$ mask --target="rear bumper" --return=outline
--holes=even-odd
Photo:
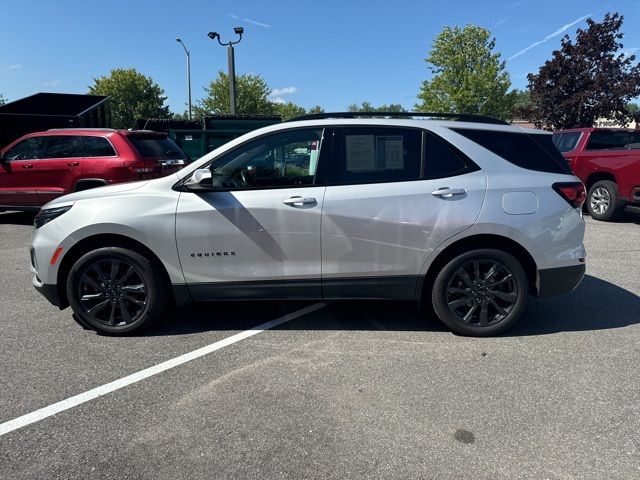
[[[537,281],[537,297],[546,297],[568,292],[576,288],[584,276],[586,269],[585,264],[571,266],[538,270]]]

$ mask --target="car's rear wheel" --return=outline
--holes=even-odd
[[[622,211],[622,206],[620,202],[616,183],[609,180],[603,180],[597,182],[589,189],[587,201],[587,209],[592,218],[603,221],[614,220],[619,217]]]
[[[82,323],[99,332],[110,335],[123,335],[141,331],[149,326],[160,317],[166,305],[167,299],[166,286],[158,268],[149,259],[138,253],[128,249],[117,247],[105,247],[88,252],[77,260],[71,269],[67,282],[67,293],[70,305]]]
[[[524,310],[528,293],[528,283],[526,274],[520,262],[513,256],[503,251],[494,249],[477,249],[459,255],[450,260],[438,274],[435,279],[432,294],[432,302],[434,310],[439,319],[455,333],[472,336],[492,336],[504,331],[516,322]]]

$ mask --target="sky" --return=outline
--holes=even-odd
[[[111,69],[132,67],[149,76],[163,88],[173,111],[184,112],[187,104],[186,56],[175,37],[180,37],[191,51],[193,103],[204,96],[204,87],[227,67],[227,49],[206,37],[209,31],[220,32],[223,41],[238,39],[232,28],[241,25],[246,32],[235,50],[236,74],[261,74],[272,90],[272,100],[293,102],[308,108],[318,104],[328,111],[343,111],[349,104],[367,101],[375,105],[397,103],[409,109],[413,107],[422,81],[430,77],[426,58],[436,36],[444,26],[472,24],[486,27],[496,37],[496,51],[502,54],[514,88],[526,88],[526,74],[537,70],[560,44],[561,36],[567,33],[573,37],[577,28],[586,26],[586,17],[600,22],[606,12],[619,12],[625,16],[623,42],[625,51],[640,53],[640,1],[564,0],[458,0],[454,2],[438,0],[340,0],[246,0],[218,1],[110,0],[102,2],[91,0],[0,0],[0,94],[10,101],[39,92],[86,93],[94,78],[109,74]]]

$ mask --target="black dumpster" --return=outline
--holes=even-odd
[[[38,93],[0,106],[0,149],[23,135],[28,133],[55,128],[101,128],[110,127],[110,114],[108,106],[108,96],[70,94],[48,93]]]

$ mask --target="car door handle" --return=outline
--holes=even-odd
[[[432,195],[439,197],[448,198],[452,197],[454,195],[462,195],[466,193],[466,190],[463,188],[455,188],[443,187],[439,187],[438,189],[432,192]]]
[[[313,205],[317,204],[316,198],[309,197],[293,196],[282,201],[285,205],[294,206]]]
[[[69,162],[68,161],[67,166],[79,166],[79,162],[75,161],[73,162]]]
[[[25,169],[29,169],[33,168],[33,164],[26,164],[21,166],[23,167],[21,168]]]

